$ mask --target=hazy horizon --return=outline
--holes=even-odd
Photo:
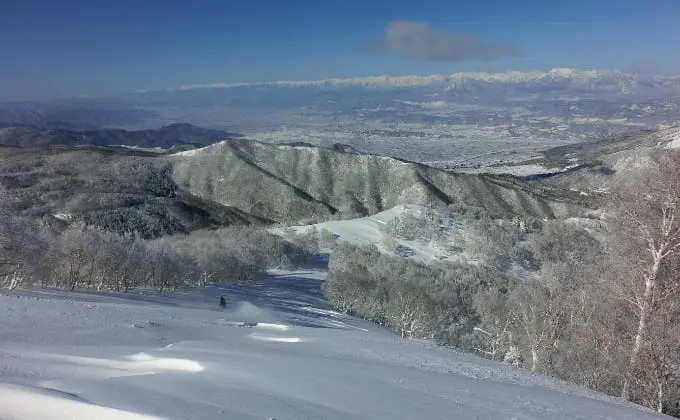
[[[354,1],[321,5],[304,0],[279,4],[260,0],[246,3],[202,1],[189,3],[175,1],[119,2],[114,6],[81,1],[52,2],[31,0],[2,5],[0,32],[0,54],[8,59],[0,69],[0,102],[105,95],[151,89],[161,89],[191,85],[246,83],[359,77],[446,74],[476,70],[493,71],[544,71],[557,67],[610,69],[658,73],[680,73],[680,58],[668,54],[680,40],[674,17],[680,13],[680,3],[669,0],[643,2],[598,0],[553,4],[531,0],[514,3],[497,1],[459,2],[426,1],[415,4],[406,1],[365,3]]]

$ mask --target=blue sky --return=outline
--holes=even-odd
[[[553,67],[640,69],[666,73],[680,73],[679,0],[442,0],[363,0],[249,0],[229,1],[122,0],[111,2],[100,0],[0,0],[0,101],[41,99],[85,94],[94,96],[143,89],[195,84],[315,79],[358,76],[448,73],[480,69],[546,70]]]

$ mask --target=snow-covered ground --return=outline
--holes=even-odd
[[[671,130],[660,142],[665,143],[665,147],[671,149],[675,149],[680,148],[680,129],[675,130]]]
[[[333,312],[322,297],[320,286],[326,272],[321,268],[291,272],[271,272],[268,278],[254,285],[226,286],[179,292],[160,297],[148,294],[72,293],[49,290],[1,291],[0,300],[0,419],[193,419],[453,419],[649,419],[662,417],[618,400],[539,375],[436,346],[429,342],[404,340],[372,324]],[[222,294],[228,299],[227,309],[219,311],[217,303]]]
[[[156,153],[163,153],[167,151],[168,150],[161,147],[143,147],[132,145],[111,145],[111,147],[117,147],[130,149],[134,150],[141,151]]]
[[[425,262],[436,260],[458,260],[462,258],[474,260],[474,257],[460,253],[454,255],[436,244],[419,241],[394,238],[381,230],[381,226],[386,224],[398,217],[408,214],[418,217],[426,210],[425,206],[414,204],[397,205],[397,206],[371,216],[353,219],[321,222],[316,224],[269,229],[270,233],[285,236],[287,231],[299,234],[303,234],[312,228],[325,229],[337,236],[337,243],[347,242],[353,245],[362,246],[372,244],[376,246],[383,252],[396,255],[394,250],[398,245],[403,249],[409,249],[412,254],[409,258]],[[450,230],[451,244],[462,245],[466,233],[460,227]]]
[[[518,176],[526,176],[546,174],[554,173],[563,171],[562,169],[556,168],[547,168],[538,164],[533,164],[515,165],[509,164],[507,165],[481,166],[477,168],[467,167],[459,167],[455,168],[455,172],[474,174],[486,173],[495,174],[508,174]]]
[[[174,153],[174,155],[179,156],[183,156],[187,157],[194,156],[201,154],[208,153],[212,150],[214,150],[228,141],[229,140],[225,140],[206,146]]]

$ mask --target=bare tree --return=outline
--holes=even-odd
[[[515,322],[525,339],[531,356],[531,363],[530,367],[532,371],[543,370],[549,370],[551,355],[558,348],[561,333],[565,323],[563,307],[560,305],[561,297],[556,286],[549,281],[527,281],[526,283],[514,290],[510,299],[511,312]]]
[[[337,309],[343,313],[356,314],[356,310],[368,300],[370,294],[369,273],[365,266],[355,264],[351,264],[342,269],[337,269],[329,273],[329,278],[324,287],[324,293]],[[365,316],[371,314],[361,314]]]
[[[0,278],[11,290],[17,287],[26,280],[32,280],[35,270],[45,251],[46,245],[40,226],[37,222],[15,215],[6,204],[7,195],[5,191],[0,188]]]
[[[181,269],[177,263],[177,255],[173,255],[174,253],[172,248],[169,243],[156,241],[149,244],[147,248],[148,254],[147,268],[151,284],[159,294],[177,287],[178,279],[182,277]]]
[[[655,331],[650,326],[660,314],[662,304],[669,300],[677,300],[680,293],[677,283],[668,281],[661,273],[669,258],[680,248],[680,160],[676,154],[667,153],[655,156],[647,167],[640,169],[635,177],[630,177],[613,188],[613,213],[617,216],[615,221],[617,238],[615,249],[630,269],[630,275],[619,282],[621,298],[628,302],[638,320],[628,354],[629,358],[625,372],[621,395],[623,399],[631,400],[634,373],[646,348],[659,337],[649,335]],[[663,404],[660,391],[660,399],[656,405],[659,410]]]
[[[5,278],[3,284],[9,287],[9,289],[13,289],[18,286],[24,275],[23,270],[25,267],[25,263],[22,257],[23,242],[21,238],[21,231],[17,219],[7,213],[0,215],[0,276]]]
[[[413,284],[407,284],[401,288],[391,300],[388,306],[388,318],[393,328],[400,332],[402,337],[417,338],[422,338],[428,336],[433,327],[435,316],[434,312],[435,304],[424,288]]]
[[[492,360],[502,360],[514,342],[512,328],[514,320],[513,315],[508,307],[507,293],[503,293],[497,290],[485,291],[476,294],[474,301],[474,307],[480,318],[480,322],[473,328],[473,341],[470,345],[475,351]]]

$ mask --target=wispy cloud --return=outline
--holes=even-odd
[[[398,20],[389,23],[386,27],[384,36],[380,39],[367,41],[364,46],[367,50],[379,52],[384,51],[393,53],[411,60],[450,61],[489,61],[504,56],[523,56],[522,50],[515,45],[508,43],[488,43],[473,35],[447,31],[432,27],[427,23],[402,20]]]

